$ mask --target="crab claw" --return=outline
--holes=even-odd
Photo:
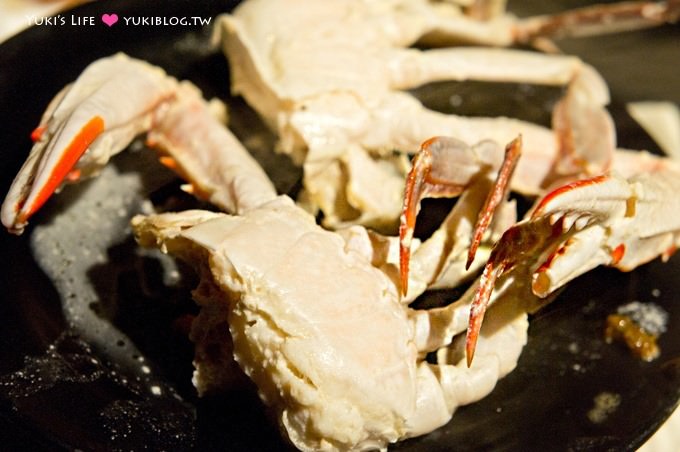
[[[473,234],[474,250],[469,254],[468,267],[472,260],[483,235],[491,222],[495,210],[504,198],[508,190],[508,183],[521,151],[521,138],[514,139],[507,147],[504,160],[501,165],[500,149],[490,141],[483,141],[471,148],[457,139],[446,137],[434,137],[424,142],[413,160],[412,167],[406,179],[405,193],[399,231],[400,239],[400,279],[402,296],[408,292],[408,281],[411,244],[421,200],[425,198],[452,197],[460,195],[476,178],[491,174],[500,167],[502,168],[480,214]]]
[[[74,166],[93,141],[104,131],[104,121],[102,117],[96,115],[87,120],[78,122],[79,130],[73,135],[65,146],[56,151],[53,146],[46,148],[44,140],[39,139],[13,183],[2,207],[1,215],[2,223],[12,233],[20,234],[26,225],[28,220],[47,200],[70,174]],[[36,133],[45,134],[37,129]]]
[[[75,82],[64,90],[53,100],[32,136],[35,142],[27,159],[14,180],[2,206],[0,217],[4,226],[12,233],[20,234],[30,218],[64,182],[96,174],[111,156],[125,148],[135,136],[148,129],[152,121],[154,111],[159,105],[173,95],[177,83],[174,79],[167,77],[163,71],[139,60],[134,60],[122,54],[95,61],[83,72]]]
[[[680,243],[680,218],[676,213],[680,208],[680,200],[676,195],[680,187],[680,171],[670,164],[653,173],[642,173],[626,179],[615,175],[603,175],[572,182],[554,190],[539,200],[527,218],[508,229],[494,247],[485,267],[472,303],[466,341],[467,363],[471,365],[478,336],[485,312],[491,301],[496,281],[502,277],[512,278],[511,284],[526,287],[527,306],[532,310],[541,305],[540,299],[544,299],[578,276],[600,265],[607,265],[628,271],[659,256],[664,256]]]
[[[471,365],[479,334],[487,308],[490,302],[497,279],[514,269],[519,265],[531,261],[536,256],[540,255],[542,250],[555,235],[553,229],[557,230],[558,226],[551,225],[547,222],[528,222],[526,220],[513,226],[506,230],[499,241],[495,245],[479,280],[479,284],[471,305],[465,345],[468,368]]]
[[[478,288],[472,302],[466,340],[466,354],[468,367],[472,362],[479,332],[497,280],[503,275],[517,269],[525,270],[516,279],[515,284],[526,284],[525,278],[535,282],[533,289],[543,286],[551,268],[568,256],[569,268],[560,271],[568,273],[569,278],[560,279],[559,285],[550,283],[551,289],[544,288],[539,290],[539,295],[543,297],[575,277],[604,262],[598,254],[595,260],[586,265],[592,254],[580,252],[574,253],[576,247],[571,246],[578,241],[577,234],[598,219],[602,224],[606,219],[624,217],[628,201],[633,195],[628,183],[620,177],[599,176],[592,178],[575,181],[555,189],[538,201],[529,217],[506,230],[494,247],[480,279]],[[586,246],[596,254],[600,250],[599,244],[591,243]]]

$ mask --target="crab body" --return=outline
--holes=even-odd
[[[162,239],[162,243],[170,252],[190,261],[198,261],[187,241],[206,250],[209,256],[203,283],[216,286],[208,293],[223,292],[228,304],[228,324],[234,347],[234,356],[248,376],[254,380],[266,404],[284,407],[280,419],[293,442],[307,449],[326,449],[335,444],[351,444],[359,448],[380,447],[386,441],[395,441],[409,430],[406,422],[415,408],[417,351],[411,340],[412,329],[393,285],[386,276],[355,252],[345,250],[341,237],[318,228],[313,218],[299,209],[288,198],[279,198],[240,217],[225,216],[194,226],[175,237]],[[136,219],[135,229],[143,244],[151,220]],[[220,302],[222,297],[203,300],[203,304]],[[302,266],[309,270],[298,272]]]
[[[373,264],[362,248],[344,240],[341,235],[320,228],[312,217],[286,197],[279,197],[239,216],[219,215],[200,216],[193,212],[134,217],[133,226],[138,242],[145,246],[155,246],[192,264],[199,272],[202,280],[193,296],[206,312],[225,312],[235,360],[255,383],[264,402],[273,407],[287,436],[301,450],[361,450],[381,448],[400,439],[425,433],[447,422],[458,405],[482,398],[500,377],[513,368],[526,338],[526,317],[519,312],[501,322],[502,328],[488,337],[494,346],[482,347],[478,366],[471,369],[450,364],[432,365],[424,362],[416,336],[428,336],[428,327],[418,313],[401,302],[395,282]],[[194,375],[198,385],[210,389],[210,378],[220,370],[207,369]],[[200,314],[194,328],[202,328]],[[195,330],[194,336],[208,336]],[[354,234],[366,234],[362,228]]]

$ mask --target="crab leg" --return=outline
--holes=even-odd
[[[179,83],[175,101],[167,107],[148,134],[146,143],[159,152],[161,161],[187,182],[183,189],[201,199],[205,200],[222,209],[234,213],[241,213],[258,206],[277,197],[276,190],[264,171],[238,140],[215,116],[197,88],[187,81]]]
[[[423,143],[419,152],[414,158],[412,168],[407,177],[399,231],[400,243],[400,279],[402,295],[408,293],[408,280],[411,243],[421,199],[427,198],[459,196],[477,176],[498,169],[498,154],[495,147],[483,143],[472,149],[457,140],[445,137],[435,137]],[[499,176],[481,212],[473,236],[472,252],[468,257],[467,268],[474,257],[474,253],[491,221],[493,213],[504,198],[512,171],[519,156],[521,140],[517,139],[508,146]]]
[[[557,139],[557,153],[552,170],[554,177],[577,174],[594,175],[606,171],[609,167],[615,147],[615,131],[612,119],[604,108],[609,102],[609,93],[605,82],[596,70],[575,57],[548,55],[525,51],[493,48],[450,48],[425,51],[409,49],[396,52],[390,64],[393,89],[407,89],[429,82],[443,80],[477,80],[499,82],[518,82],[549,85],[564,85],[568,87],[567,93],[557,105],[553,113],[553,129]],[[529,137],[529,146],[533,146],[534,137]],[[457,130],[451,131],[454,135],[460,137]]]
[[[473,1],[463,1],[459,3],[464,7],[464,9],[466,16],[479,20],[488,20],[502,15],[506,8],[507,0],[475,0]]]
[[[509,14],[493,14],[484,21],[458,13],[451,6],[449,14],[437,14],[429,5],[420,7],[414,14],[420,15],[425,24],[421,33],[425,42],[442,43],[473,43],[494,46],[510,46],[517,43],[531,43],[539,37],[553,38],[591,36],[650,27],[676,22],[680,14],[680,6],[677,0],[667,1],[628,1],[609,4],[600,4],[571,10],[556,14],[530,17],[525,19],[518,19]]]
[[[538,16],[529,18],[519,21],[515,28],[515,39],[521,43],[528,43],[538,37],[579,37],[606,34],[652,27],[668,23],[675,23],[680,17],[680,3],[676,0],[666,1],[633,1],[615,3],[607,5],[603,4],[579,8],[552,15]]]
[[[567,85],[567,93],[553,111],[553,128],[558,144],[551,177],[570,176],[576,174],[595,175],[608,170],[615,147],[615,131],[612,119],[604,107],[609,101],[609,93],[605,82],[595,69],[575,57],[548,55],[525,51],[493,48],[450,48],[424,51],[410,49],[397,51],[388,66],[391,71],[393,89],[407,89],[429,82],[443,80],[477,80],[499,82],[518,82],[549,85]],[[534,136],[529,136],[529,147],[534,146]],[[454,136],[460,137],[458,130],[451,130]]]
[[[460,406],[472,403],[484,397],[493,390],[498,380],[514,369],[527,339],[528,321],[526,313],[518,310],[508,304],[503,304],[490,318],[482,333],[478,360],[472,368],[466,368],[457,344],[441,349],[437,352],[437,364],[421,362],[418,367],[418,397],[415,414],[406,422],[409,427],[408,436],[414,436],[430,431],[435,427],[447,423],[453,412]]]
[[[191,182],[192,190],[198,195],[229,211],[240,211],[257,205],[276,196],[275,190],[263,171],[242,146],[214,116],[198,90],[187,82],[180,83],[160,69],[121,53],[92,63],[73,84],[63,90],[50,104],[40,124],[33,134],[36,141],[27,160],[17,175],[2,206],[2,223],[11,232],[20,234],[30,218],[62,184],[95,175],[112,156],[126,148],[137,135],[150,130],[149,143],[165,154],[161,160]],[[200,144],[196,139],[197,135],[203,138]]]
[[[521,135],[506,146],[505,157],[492,190],[490,191],[480,212],[477,222],[475,226],[466,264],[466,269],[468,269],[472,263],[483,236],[491,223],[493,216],[501,202],[506,199],[509,191],[511,177],[517,164],[521,151]]]
[[[69,173],[76,178],[93,174],[113,155],[127,146],[133,138],[151,125],[153,111],[162,103],[171,98],[175,90],[176,81],[165,76],[163,71],[140,61],[132,60],[121,53],[92,63],[60,98],[49,107],[50,117],[42,122],[34,135],[37,139],[26,162],[17,175],[2,207],[2,222],[10,231],[18,234],[22,232],[28,220],[62,183]],[[102,108],[113,104],[115,108]]]
[[[404,195],[403,210],[400,219],[399,235],[400,239],[400,270],[401,292],[404,296],[408,291],[408,278],[411,244],[421,199],[428,197],[445,196],[453,197],[459,195],[464,189],[471,176],[476,170],[464,172],[450,170],[448,165],[456,165],[471,159],[463,159],[456,157],[456,153],[464,155],[470,149],[462,143],[450,138],[442,137],[435,137],[423,143],[419,152],[413,159],[412,167],[407,177]],[[466,175],[458,180],[453,178],[462,174]],[[434,160],[442,164],[432,164]]]
[[[357,218],[357,210],[363,217],[381,217],[384,223],[391,225],[396,222],[401,210],[404,174],[400,164],[386,168],[392,160],[394,149],[405,151],[417,150],[423,141],[433,136],[452,136],[466,143],[477,143],[486,139],[505,144],[521,134],[523,138],[523,155],[517,167],[512,189],[520,193],[534,195],[540,193],[544,184],[550,177],[555,159],[560,157],[555,134],[549,128],[510,118],[464,117],[440,113],[424,108],[420,102],[407,93],[396,92],[377,107],[366,121],[352,121],[352,130],[343,129],[348,123],[343,117],[366,118],[366,111],[353,95],[338,94],[328,98],[310,99],[305,105],[305,110],[292,114],[290,126],[284,133],[294,130],[309,146],[305,159],[304,186],[313,204],[321,207],[325,218],[342,219],[326,226],[332,227]],[[364,161],[375,155],[373,167],[381,176],[365,177],[364,181],[381,181],[367,185],[372,189],[348,192],[347,174],[354,178],[360,172],[368,172],[366,164],[350,167],[348,155],[350,151],[355,154],[354,148],[366,155]],[[346,199],[352,210],[344,209],[338,198]],[[344,196],[329,195],[329,185]],[[360,142],[350,144],[346,134],[356,138]],[[380,206],[375,210],[366,213],[367,206]],[[387,151],[389,160],[380,158]],[[329,119],[320,123],[318,117]],[[381,183],[388,179],[394,183]]]
[[[599,78],[599,74],[586,71],[568,87],[567,93],[555,106],[552,117],[552,127],[558,141],[559,156],[555,159],[552,171],[552,177],[557,178],[578,175],[592,176],[609,170],[615,158],[616,140],[614,123],[608,112],[592,97],[592,90],[583,86],[592,86],[592,82],[586,80],[591,77]]]
[[[645,173],[626,179],[613,175],[606,175],[578,181],[559,187],[540,200],[529,217],[506,231],[495,246],[485,267],[471,307],[466,346],[468,362],[472,361],[479,329],[497,280],[511,277],[517,284],[527,284],[526,277],[531,281],[531,290],[536,297],[544,298],[574,278],[599,265],[607,265],[628,271],[659,256],[666,258],[680,241],[680,217],[674,214],[680,209],[680,201],[676,195],[680,189],[680,173],[670,165],[654,173]]]
[[[523,83],[563,86],[571,84],[580,78],[584,71],[587,75],[579,88],[587,92],[593,102],[602,105],[609,103],[609,92],[605,82],[594,69],[576,57],[560,55],[548,55],[535,52],[509,49],[469,47],[458,47],[423,51],[411,49],[395,51],[388,64],[390,71],[392,89],[409,89],[431,82],[452,80],[461,81],[472,80],[492,82]]]

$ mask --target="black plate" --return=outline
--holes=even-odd
[[[141,198],[149,195],[156,204],[183,206],[174,177],[155,165],[149,153],[129,152],[117,157],[102,180],[127,181],[141,168],[141,184],[133,181],[129,200],[113,214],[92,194],[102,182],[94,181],[68,188],[40,213],[24,237],[1,234],[0,315],[5,326],[0,331],[0,441],[23,448],[105,450],[131,449],[272,450],[287,448],[251,388],[247,385],[220,396],[198,399],[191,385],[191,346],[177,327],[176,318],[192,309],[187,290],[193,286],[190,275],[179,269],[184,278],[167,284],[159,283],[166,260],[139,252],[126,229],[127,217],[140,209]],[[628,274],[601,268],[578,279],[532,319],[529,342],[515,371],[500,382],[492,394],[479,403],[460,409],[449,424],[431,434],[396,445],[396,450],[573,450],[634,449],[656,430],[677,405],[680,389],[678,367],[680,352],[680,306],[674,302],[680,271],[680,257],[663,264],[657,261]],[[50,98],[92,61],[120,50],[162,66],[175,77],[192,79],[209,95],[229,99],[227,62],[207,45],[209,31],[195,26],[105,26],[98,22],[96,26],[37,26],[0,45],[0,120],[2,135],[0,191],[4,194],[31,145],[28,136]],[[623,101],[649,99],[680,100],[676,77],[678,27],[667,27],[641,33],[562,43],[564,48],[591,60],[612,84],[613,108],[622,147],[655,149],[654,145],[623,111]],[[670,314],[669,332],[660,338],[661,358],[651,363],[640,362],[621,346],[603,343],[603,320],[620,305],[632,300],[657,303]],[[232,2],[140,1],[90,3],[62,16],[84,17],[112,13],[127,17],[214,17],[232,7]],[[552,94],[524,90],[517,101],[517,87],[439,84],[416,91],[426,101],[436,106],[455,92],[484,105],[492,89],[516,101],[507,114],[533,115],[526,106]],[[251,136],[262,137],[262,126],[253,113],[238,100],[228,100],[236,112],[233,126],[246,143]],[[588,420],[596,396],[603,392],[621,395],[620,406],[601,423]],[[279,159],[263,156],[281,191],[290,191],[299,175]],[[69,220],[76,233],[55,236],[58,220],[73,215],[73,208],[93,202],[97,216]],[[272,141],[265,135],[263,149]]]

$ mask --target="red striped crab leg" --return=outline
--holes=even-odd
[[[177,82],[167,77],[162,70],[119,54],[98,61],[88,66],[75,82],[65,88],[51,103],[32,136],[36,140],[28,158],[14,180],[3,204],[1,214],[2,223],[11,232],[20,234],[30,218],[65,181],[94,174],[114,154],[124,149],[135,136],[147,128],[151,122],[151,115],[158,106],[172,97],[175,91]]]
[[[161,161],[187,180],[193,193],[228,211],[239,211],[275,197],[276,192],[264,172],[238,141],[214,115],[198,89],[187,82],[179,82],[159,68],[120,53],[91,63],[74,82],[59,93],[49,105],[39,125],[32,134],[35,142],[26,161],[15,178],[2,205],[1,220],[10,233],[21,234],[29,220],[62,184],[96,175],[112,156],[126,148],[136,136],[149,131],[148,144],[162,153]]]
[[[659,256],[666,258],[675,250],[680,241],[680,202],[677,194],[680,190],[680,172],[674,164],[668,161],[654,172],[635,175],[627,179],[614,175],[603,175],[570,183],[555,189],[539,200],[529,217],[508,229],[494,247],[482,274],[471,308],[466,343],[466,352],[468,364],[472,361],[479,331],[497,281],[511,277],[511,284],[530,284],[531,293],[539,298],[545,298],[557,289],[578,276],[600,265],[612,266],[627,272]]]

